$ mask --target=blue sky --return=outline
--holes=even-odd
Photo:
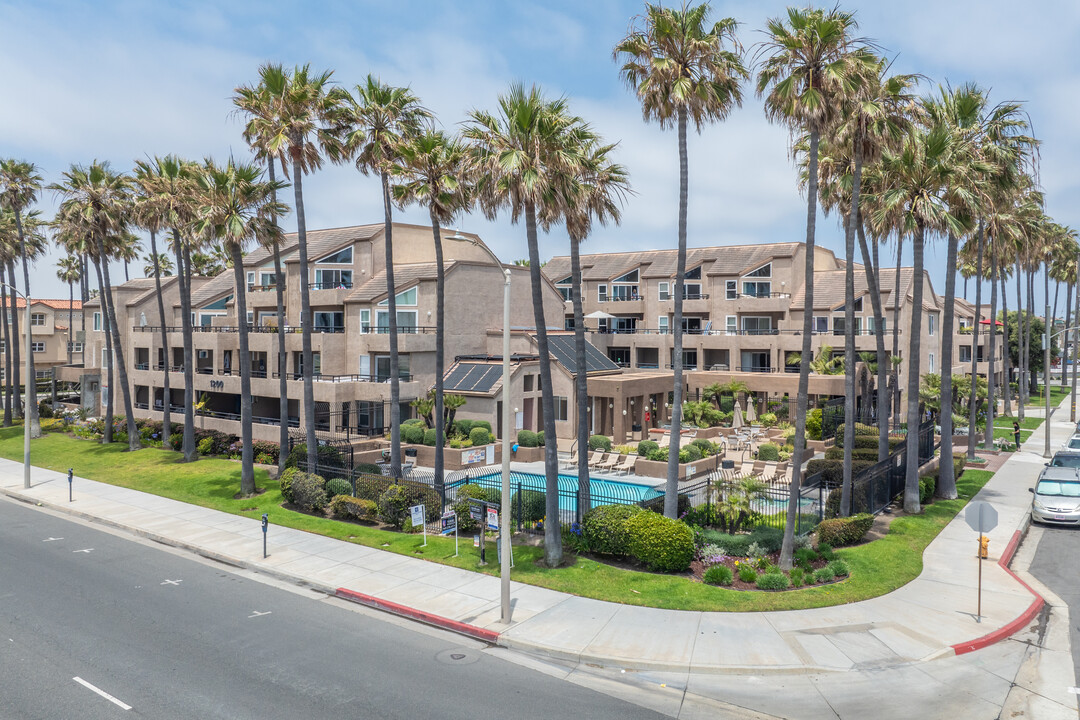
[[[332,69],[341,84],[352,88],[369,72],[392,84],[409,85],[450,131],[474,108],[488,109],[512,81],[539,83],[550,95],[565,95],[576,113],[586,118],[610,141],[619,141],[618,159],[628,167],[635,193],[627,202],[621,227],[599,228],[588,242],[588,251],[674,247],[677,216],[678,166],[674,133],[643,123],[635,98],[620,84],[610,51],[643,3],[618,0],[530,2],[400,0],[396,2],[139,2],[135,0],[0,2],[0,68],[4,68],[6,102],[0,107],[1,155],[25,158],[38,164],[51,183],[72,163],[104,158],[127,170],[136,158],[173,152],[193,158],[247,154],[229,98],[235,85],[254,82],[259,63],[270,61]],[[990,88],[992,101],[1024,100],[1042,145],[1040,178],[1047,195],[1047,212],[1058,221],[1079,228],[1080,142],[1073,128],[1080,113],[1080,63],[1073,44],[1080,35],[1080,3],[1038,0],[1024,4],[1001,0],[911,0],[907,2],[846,2],[843,7],[856,11],[862,34],[876,41],[895,61],[895,71],[923,73],[932,83],[973,81]],[[787,130],[768,124],[749,86],[743,108],[691,138],[689,244],[695,246],[799,240],[805,236],[805,206],[788,153]],[[305,180],[305,205],[311,229],[381,221],[378,183],[347,166],[328,166]],[[758,43],[766,19],[784,13],[785,3],[770,1],[712,3],[714,17],[736,17],[744,45]],[[525,256],[524,230],[501,219],[490,223],[478,214],[461,219],[462,228],[478,232],[506,261]],[[37,295],[66,295],[66,288],[53,278],[56,253],[39,262]],[[819,220],[818,242],[842,251],[842,238],[832,217]],[[927,261],[939,292],[944,290],[941,242],[928,248]],[[566,237],[558,229],[540,241],[543,256],[567,253]],[[426,215],[415,209],[396,215],[403,221],[426,222]],[[46,193],[40,207],[50,215],[56,200]]]

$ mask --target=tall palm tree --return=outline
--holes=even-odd
[[[195,231],[222,244],[231,258],[236,288],[234,300],[237,317],[241,390],[241,494],[247,496],[255,493],[252,421],[251,375],[246,306],[247,287],[243,263],[243,251],[245,243],[257,239],[264,242],[270,234],[281,234],[275,218],[289,210],[272,199],[285,183],[263,181],[261,168],[254,164],[234,163],[231,159],[225,167],[219,167],[208,159],[199,177],[200,203]]]
[[[123,262],[125,283],[130,280],[129,273],[129,263],[136,261],[139,257],[141,246],[139,238],[132,233],[128,232],[116,238],[114,242],[114,256]]]
[[[909,441],[907,445],[907,471],[904,496],[904,508],[907,513],[920,512],[918,477],[918,429],[920,424],[919,399],[922,316],[924,280],[924,247],[927,232],[963,232],[964,228],[950,213],[945,197],[945,188],[954,169],[956,137],[949,127],[941,123],[924,124],[910,133],[899,152],[885,151],[882,164],[885,181],[880,214],[895,213],[900,217],[900,231],[911,237],[913,246],[912,314],[908,353],[905,363],[908,384],[907,395],[907,423]]]
[[[589,426],[587,411],[588,404],[586,346],[581,290],[580,244],[588,238],[594,221],[604,225],[611,221],[617,224],[621,221],[620,205],[629,191],[629,176],[624,167],[611,161],[609,157],[615,146],[602,144],[595,138],[584,150],[578,176],[563,178],[560,190],[564,198],[560,204],[564,209],[566,226],[570,242],[572,298],[574,313],[575,366],[578,370],[574,377],[575,385],[576,425],[578,470],[578,488],[577,519],[591,508],[591,494],[588,457],[584,451],[588,444]]]
[[[389,177],[400,156],[400,148],[420,132],[422,122],[432,117],[431,113],[421,105],[418,98],[407,88],[394,87],[383,83],[376,77],[368,75],[364,83],[356,86],[354,95],[343,95],[348,133],[345,138],[345,154],[341,157],[353,159],[358,170],[366,175],[377,174],[380,180],[384,210],[384,247],[386,270],[390,390],[391,471],[397,478],[401,472],[400,427],[400,389],[396,295],[394,275],[392,227],[392,207]]]
[[[130,220],[131,204],[131,179],[121,173],[115,172],[107,162],[94,161],[90,166],[75,165],[63,174],[64,182],[49,186],[63,198],[57,215],[62,221],[83,229],[92,241],[97,253],[95,258],[102,274],[101,299],[106,325],[106,336],[112,346],[110,370],[115,366],[123,400],[130,451],[142,447],[132,410],[131,391],[115,310],[109,271],[110,243],[123,236]],[[115,388],[110,385],[109,402],[115,394]]]
[[[8,289],[3,285],[6,283],[5,262],[0,260],[0,335],[3,339],[3,359],[5,370],[4,374],[3,405],[3,427],[11,427],[12,421],[13,383],[12,345],[17,343],[11,339],[8,318]],[[0,245],[0,255],[4,248]]]
[[[758,95],[765,97],[765,110],[769,119],[809,135],[808,152],[808,196],[804,291],[805,303],[803,338],[797,399],[797,415],[792,477],[784,540],[781,549],[780,564],[785,570],[791,567],[801,474],[806,449],[805,420],[807,413],[811,350],[815,238],[818,195],[818,147],[821,135],[835,122],[845,98],[850,98],[862,80],[861,63],[851,61],[864,43],[852,36],[857,26],[853,14],[836,9],[830,10],[788,8],[786,20],[779,18],[770,19],[766,26],[767,40],[760,44],[757,54],[761,61],[756,85]]]
[[[508,210],[513,223],[525,220],[535,326],[540,367],[544,432],[547,437],[555,437],[554,402],[537,233],[538,222],[548,226],[557,215],[557,180],[569,173],[580,160],[578,153],[591,133],[580,118],[570,115],[566,100],[548,100],[537,86],[526,90],[522,85],[511,85],[508,93],[499,97],[497,114],[475,110],[470,113],[463,135],[472,145],[472,162],[477,178],[478,199],[486,215],[493,219],[500,210]],[[545,524],[545,561],[551,568],[560,565],[563,557],[559,516],[557,451],[555,443],[545,445],[546,516],[551,520]]]
[[[151,277],[169,277],[173,276],[175,269],[172,259],[165,253],[151,254],[145,256],[144,260],[148,263],[143,266],[143,270],[144,276]]]
[[[312,72],[309,65],[298,66],[288,72],[276,64],[265,64],[259,70],[261,85],[265,86],[271,109],[265,118],[266,133],[285,138],[274,145],[280,149],[285,144],[292,166],[292,182],[296,217],[300,279],[303,381],[303,408],[308,469],[314,470],[317,462],[317,447],[313,382],[313,360],[311,334],[312,320],[309,283],[310,279],[302,177],[321,167],[324,152],[336,157],[339,153],[339,120],[342,94],[331,87],[333,71]]]
[[[436,263],[436,345],[434,411],[436,437],[434,469],[436,487],[442,488],[444,474],[444,436],[447,428],[444,419],[444,398],[445,338],[444,322],[445,306],[445,279],[441,227],[452,222],[455,215],[467,209],[471,200],[471,189],[468,177],[468,150],[459,140],[430,128],[415,135],[398,147],[399,163],[392,166],[390,172],[397,182],[392,189],[394,198],[400,207],[415,203],[426,205],[432,229]],[[504,394],[504,412],[509,412]]]
[[[676,9],[646,3],[645,13],[635,18],[627,36],[616,45],[613,54],[620,66],[620,76],[641,102],[644,121],[657,121],[663,130],[676,125],[680,166],[680,187],[678,219],[678,246],[673,325],[673,396],[671,413],[672,439],[669,450],[664,508],[664,515],[673,518],[677,515],[679,453],[683,390],[683,307],[686,264],[688,198],[688,168],[687,127],[692,122],[699,133],[705,124],[724,120],[733,108],[742,104],[742,83],[750,76],[743,63],[742,48],[736,36],[737,22],[731,18],[724,18],[712,25],[708,24],[710,9],[708,3]]]
[[[41,189],[43,180],[33,163],[11,159],[0,160],[0,206],[13,214],[18,236],[24,283],[25,301],[29,305],[31,296],[30,287],[29,262],[23,220],[24,214],[36,200]],[[26,416],[30,424],[30,434],[32,438],[40,438],[41,431],[37,402],[35,366],[33,352],[28,355],[28,376],[25,380],[27,407]],[[29,335],[33,328],[27,327],[24,331]]]
[[[280,163],[282,173],[287,179],[289,171],[288,136],[283,132],[283,128],[276,120],[275,104],[279,96],[273,94],[265,81],[255,86],[239,86],[234,91],[233,102],[237,111],[246,117],[244,137],[257,159],[266,162],[269,182],[276,183],[276,163]],[[276,322],[280,330],[277,334],[277,373],[279,380],[279,447],[278,472],[284,472],[287,455],[283,450],[288,447],[289,433],[289,411],[286,336],[283,331],[286,325],[284,301],[285,279],[282,267],[280,233],[271,233],[269,238],[275,273]],[[272,201],[277,202],[276,189]]]
[[[78,258],[70,254],[58,260],[57,278],[69,285],[68,341],[67,348],[69,365],[73,364],[73,344],[72,340],[74,335],[73,320],[74,283],[81,279],[81,263]]]

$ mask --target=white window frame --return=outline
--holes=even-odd
[[[101,313],[96,311],[93,314],[93,329],[96,333],[102,331]]]
[[[664,301],[671,299],[670,283],[666,281],[658,282],[658,301]]]
[[[597,294],[598,302],[606,302],[608,299],[608,285],[605,283],[597,285]]]
[[[932,373],[936,372],[935,367],[935,357],[933,352],[928,353],[928,370]]]
[[[42,327],[46,325],[46,317],[45,313],[31,313],[31,327]]]
[[[725,332],[729,335],[734,335],[738,334],[738,318],[734,315],[727,315],[725,318]]]
[[[246,275],[247,283],[249,287],[254,287],[255,275],[255,271],[247,271]]]
[[[367,334],[371,332],[371,313],[370,309],[360,309],[360,330],[361,334]]]
[[[812,334],[827,334],[829,331],[829,320],[828,316],[812,316]],[[823,327],[819,327],[819,321],[823,321]]]
[[[927,316],[928,324],[927,328],[928,332],[928,336],[936,336],[936,314],[928,314]]]
[[[568,398],[565,396],[555,396],[553,399],[554,412],[556,421],[568,421]]]
[[[972,354],[972,346],[968,345],[958,345],[958,358],[960,363],[970,363]],[[965,359],[965,350],[967,356]]]
[[[725,299],[730,300],[734,300],[738,299],[738,280],[727,280],[725,283]]]
[[[658,325],[657,323],[658,332],[662,334],[667,334],[669,331],[669,319],[667,315],[662,315],[658,317]]]
[[[402,334],[416,334],[418,325],[418,311],[413,309],[399,310],[397,312],[397,320],[398,332]],[[380,328],[388,327],[388,310],[377,310],[376,315],[376,326]],[[403,322],[402,315],[411,315],[412,318],[411,322]],[[411,328],[406,331],[401,328]],[[385,333],[390,332],[386,329]],[[381,330],[378,332],[385,332]]]

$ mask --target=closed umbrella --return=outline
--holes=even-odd
[[[743,418],[743,414],[740,406],[736,403],[734,410],[732,425],[733,428],[736,429],[743,427],[744,423]]]
[[[748,424],[752,424],[757,421],[757,417],[755,407],[755,401],[753,397],[748,398],[748,406],[746,414],[746,421]]]

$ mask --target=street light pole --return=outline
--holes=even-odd
[[[29,295],[21,292],[12,284],[0,283],[0,287],[5,287],[24,299],[25,307],[25,350],[24,391],[21,395],[27,406],[22,414],[24,425],[24,490],[31,487],[30,443],[31,437],[29,400],[31,396],[28,384],[37,380],[30,377],[32,359],[30,354],[32,350],[31,315],[31,301]]]
[[[1044,458],[1051,458],[1050,443],[1050,349],[1051,331],[1050,304],[1045,305],[1044,324],[1044,395],[1045,399],[1044,408]]]
[[[511,272],[488,247],[477,239],[464,236],[458,231],[447,239],[457,241],[468,242],[484,250],[497,266],[503,269],[504,279],[502,354],[502,401],[503,405],[501,435],[502,441],[500,551],[501,622],[508,625],[511,620],[510,586],[511,546],[511,508],[510,489],[511,417],[512,407],[510,401],[510,326]]]

